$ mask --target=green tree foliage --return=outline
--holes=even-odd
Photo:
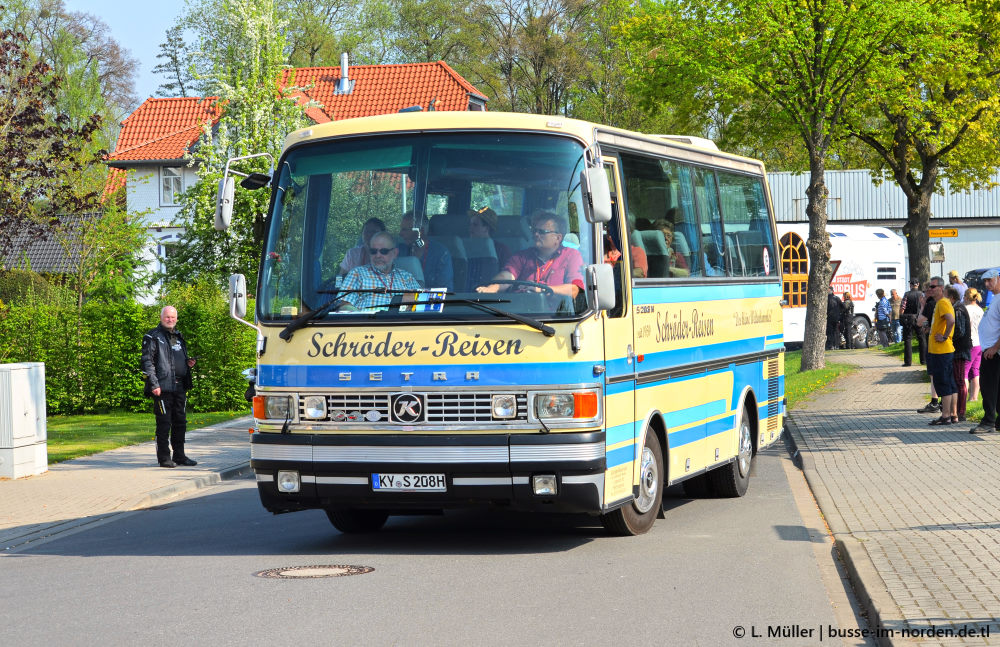
[[[49,66],[29,55],[27,38],[19,32],[4,29],[0,34],[0,259],[5,258],[15,243],[23,245],[47,233],[50,227],[58,223],[60,214],[82,212],[96,202],[97,191],[75,188],[70,180],[80,177],[86,167],[97,162],[91,149],[91,142],[101,123],[101,116],[94,114],[81,126],[75,126],[68,115],[58,110],[56,103],[60,80],[52,75]]]
[[[157,95],[161,97],[186,97],[194,90],[195,82],[191,67],[192,63],[191,52],[183,37],[183,26],[175,25],[167,29],[165,42],[160,44],[160,53],[157,54],[156,59],[163,59],[152,69],[153,73],[164,76],[167,80],[158,87]]]
[[[202,0],[197,3],[189,3],[184,23],[198,36],[201,54],[212,66],[210,74],[200,72],[202,80],[225,108],[224,114],[214,127],[208,127],[194,147],[189,163],[196,165],[198,182],[182,196],[179,220],[187,230],[168,267],[167,280],[187,282],[196,277],[205,277],[222,285],[227,275],[236,272],[246,273],[252,292],[262,247],[265,217],[269,199],[268,191],[236,191],[231,228],[224,232],[216,232],[213,225],[217,187],[228,158],[268,152],[277,160],[287,133],[309,123],[294,96],[297,89],[294,85],[278,87],[279,74],[285,68],[283,26],[277,19],[273,1],[235,0]],[[270,172],[269,162],[263,157],[238,164],[240,171]]]
[[[470,9],[470,24],[466,29],[466,37],[471,49],[469,58],[456,68],[491,97],[491,109],[548,114],[567,114],[573,83],[583,76],[586,52],[586,32],[598,3],[586,0],[474,0]]]
[[[1000,152],[997,135],[1000,119],[1000,87],[996,84],[1000,69],[1000,13],[995,2],[984,0],[972,1],[945,0],[921,6],[894,47],[900,52],[898,66],[880,70],[858,98],[867,109],[860,114],[851,133],[876,153],[874,176],[879,180],[892,178],[899,185],[907,200],[907,221],[903,229],[907,239],[910,275],[924,282],[930,277],[929,234],[932,195],[941,191],[941,178],[947,178],[952,191],[989,186]]]
[[[856,4],[842,0],[756,2],[752,0],[718,3],[707,0],[672,0],[651,5],[627,26],[627,41],[643,55],[636,72],[638,86],[649,103],[694,96],[705,106],[721,106],[725,115],[747,106],[759,115],[758,119],[781,132],[795,132],[807,153],[810,177],[806,212],[811,226],[807,244],[811,258],[802,370],[822,369],[827,288],[831,277],[824,174],[832,143],[846,135],[850,111],[859,90],[877,70],[895,64],[896,54],[892,47],[909,9],[906,2]]]
[[[63,276],[67,287],[75,292],[77,305],[81,308],[86,298],[113,302],[136,299],[138,287],[143,281],[140,253],[148,242],[146,227],[140,215],[127,213],[113,198],[102,203],[102,210],[96,213],[65,217],[52,231],[63,250],[71,266]]]

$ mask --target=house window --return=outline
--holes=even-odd
[[[786,307],[792,308],[805,307],[808,278],[808,257],[804,240],[797,233],[790,232],[781,237],[780,242],[783,294],[783,298],[786,302]]]
[[[182,169],[177,167],[161,167],[161,205],[165,206],[179,204],[179,199],[183,189],[183,182]]]

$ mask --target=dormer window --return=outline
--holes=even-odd
[[[161,206],[174,206],[179,204],[180,195],[183,191],[183,180],[182,169],[178,167],[161,167]]]

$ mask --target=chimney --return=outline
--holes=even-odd
[[[337,87],[336,94],[350,94],[353,87],[353,82],[349,78],[348,54],[346,52],[341,54],[341,77]]]

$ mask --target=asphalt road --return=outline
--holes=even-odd
[[[202,496],[114,518],[0,557],[0,634],[4,645],[165,645],[169,644],[490,645],[522,644],[807,645],[839,643],[829,631],[857,630],[862,621],[853,615],[810,500],[803,498],[800,477],[781,448],[758,455],[749,493],[742,499],[665,499],[666,514],[647,535],[631,538],[608,537],[595,519],[573,516],[544,517],[506,512],[462,511],[435,517],[395,517],[375,536],[339,535],[319,510],[272,517],[260,507],[254,483],[245,480],[219,485]],[[254,575],[267,569],[327,565],[371,567],[368,573],[341,577],[273,579]]]

